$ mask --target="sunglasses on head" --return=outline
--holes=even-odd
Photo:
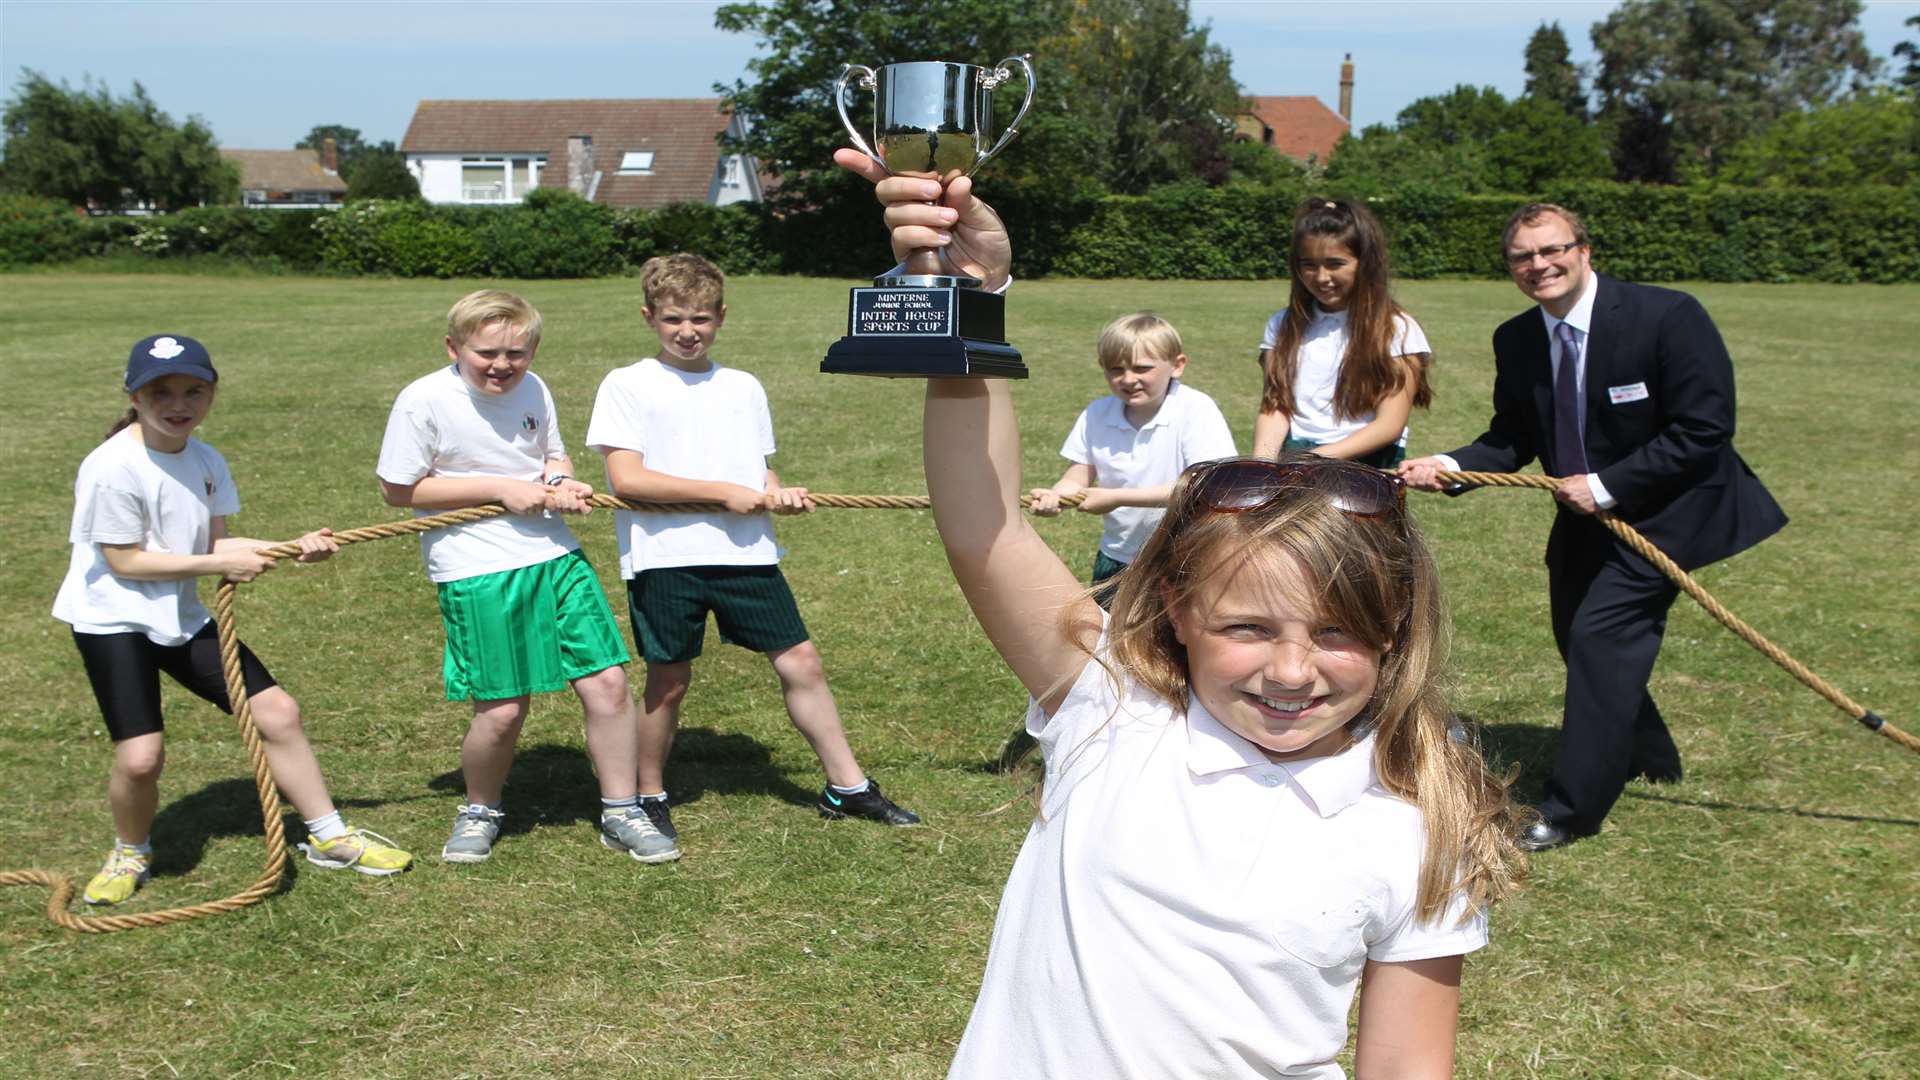
[[[1305,488],[1326,495],[1336,508],[1356,517],[1377,518],[1391,515],[1404,522],[1405,484],[1399,477],[1378,470],[1333,459],[1305,455],[1278,460],[1254,457],[1230,458],[1196,464],[1187,470],[1187,498],[1189,505],[1223,513],[1241,513],[1269,506],[1285,495]]]

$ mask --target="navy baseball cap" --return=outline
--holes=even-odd
[[[134,391],[156,378],[174,374],[188,375],[214,384],[218,377],[206,348],[195,339],[181,335],[161,334],[145,338],[135,344],[130,353],[124,386],[127,391]]]

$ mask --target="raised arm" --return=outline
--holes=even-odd
[[[923,440],[926,475],[937,527],[955,577],[986,634],[1017,677],[1051,715],[1088,657],[1065,633],[1069,611],[1074,623],[1098,621],[1099,611],[1076,578],[1019,512],[1020,454],[1017,424],[1007,383],[1003,380],[929,379]]]
[[[936,379],[928,380],[923,445],[925,468],[937,526],[957,581],[990,640],[1018,678],[1049,714],[1055,710],[1088,658],[1065,632],[1069,613],[1075,622],[1098,620],[1100,611],[1074,576],[1019,511],[1020,445],[1009,387],[1002,379]],[[1011,246],[1001,220],[986,204],[972,197],[970,179],[960,178],[943,188],[937,181],[891,176],[861,153],[843,149],[835,154],[837,164],[875,183],[896,258],[917,247],[938,247],[952,266],[998,290],[1010,280]]]

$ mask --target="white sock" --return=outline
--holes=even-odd
[[[120,839],[116,835],[116,848],[130,851],[145,857],[150,857],[153,851],[149,836],[137,843],[130,843]]]
[[[611,799],[603,796],[600,800],[602,809],[602,817],[619,817],[637,806],[637,799],[633,796],[615,799]]]
[[[854,795],[866,792],[871,786],[871,778],[864,778],[860,784],[850,787],[842,787],[838,785],[829,785],[834,792],[843,795]]]
[[[345,835],[348,831],[338,810],[336,810],[320,818],[304,821],[311,839],[321,844]]]

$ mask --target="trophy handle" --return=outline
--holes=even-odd
[[[1013,74],[1007,65],[1017,64],[1025,75],[1026,89],[1023,101],[1016,115],[993,147],[977,159],[966,175],[970,176],[1008,145],[1018,134],[1018,126],[1030,110],[1035,94],[1035,77],[1030,61],[1031,54],[1019,54],[1002,59],[983,81],[989,93]]]
[[[873,89],[876,85],[876,74],[873,69],[864,65],[847,64],[835,82],[833,90],[836,110],[847,133],[856,147],[884,169],[885,163],[861,135],[847,113],[846,104],[848,82],[856,72],[862,73],[859,82],[860,88]]]

